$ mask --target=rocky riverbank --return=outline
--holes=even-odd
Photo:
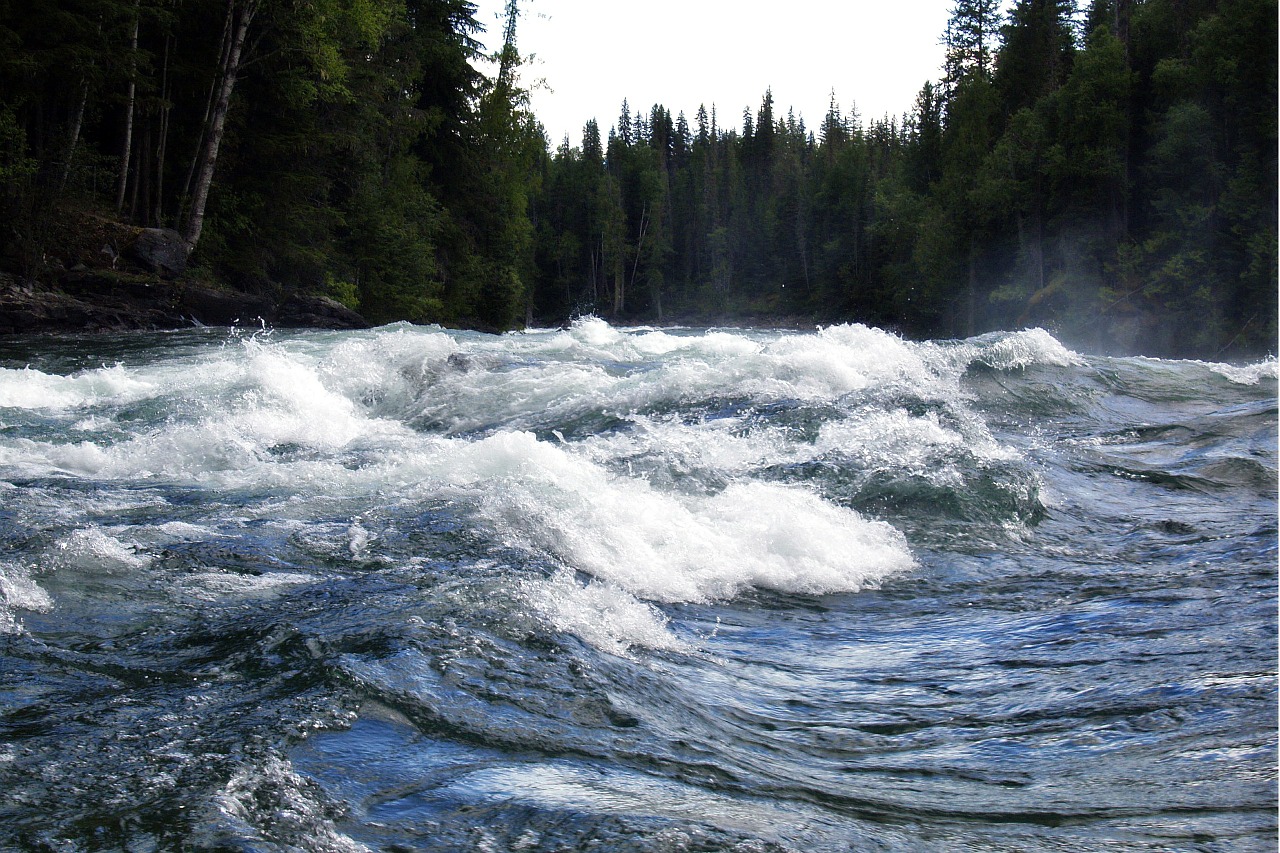
[[[344,329],[365,328],[370,324],[358,313],[327,297],[296,294],[277,299],[205,286],[182,280],[167,280],[155,275],[76,270],[59,277],[53,285],[31,280],[23,281],[0,273],[0,334],[28,334],[48,332],[147,330],[183,328],[195,325],[258,325]]]
[[[359,313],[328,297],[311,294],[250,293],[220,286],[188,273],[185,245],[177,233],[162,229],[137,229],[99,219],[84,221],[91,226],[75,229],[61,258],[48,258],[36,275],[26,278],[0,272],[0,335],[64,332],[174,329],[200,325],[259,325],[342,329],[367,328],[370,324]]]

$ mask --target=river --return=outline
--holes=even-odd
[[[495,336],[400,325],[356,332],[195,329],[183,332],[0,340],[0,849],[18,851],[1071,851],[1275,851],[1277,835],[1277,361],[1241,365],[1082,355],[1040,329],[923,343],[853,324],[810,331],[616,328],[591,317],[566,328]]]

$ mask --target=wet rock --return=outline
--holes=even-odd
[[[344,305],[330,298],[316,295],[295,295],[286,299],[279,307],[273,318],[273,325],[285,327],[340,329],[361,329],[368,328],[370,324],[363,316]]]
[[[98,276],[75,276],[71,291],[46,289],[5,277],[0,279],[0,334],[27,334],[54,331],[115,330],[173,326],[180,319],[151,300],[140,300],[126,288],[119,290],[109,281]]]
[[[238,325],[341,329],[369,328],[369,323],[358,313],[324,296],[295,295],[281,301],[268,296],[205,286],[186,281],[173,281],[150,275],[80,269],[64,272],[53,287],[0,274],[0,335],[47,332],[172,329],[198,325],[215,326]]]

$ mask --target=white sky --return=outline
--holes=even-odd
[[[547,86],[534,89],[532,105],[554,148],[568,133],[572,145],[580,146],[582,125],[594,116],[604,137],[617,122],[623,98],[646,115],[656,102],[665,106],[675,118],[682,109],[692,127],[698,104],[715,105],[720,127],[741,128],[743,108],[757,112],[766,88],[772,87],[776,117],[785,117],[789,106],[815,131],[826,113],[832,90],[844,114],[855,104],[863,121],[908,112],[923,83],[938,80],[944,52],[940,42],[953,0],[793,0],[789,3],[758,3],[703,0],[522,0],[516,41],[522,56],[535,58],[521,70],[526,87],[542,78]],[[477,0],[477,20],[487,27],[483,39],[492,50],[501,45],[504,0]]]

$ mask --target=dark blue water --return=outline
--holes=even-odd
[[[911,343],[856,325],[807,333],[725,330],[617,330],[591,319],[570,329],[495,337],[398,326],[357,333],[184,333],[0,341],[0,850],[517,851],[1275,850],[1277,845],[1277,396],[1275,360],[1243,366],[1077,355],[1039,330],[956,342]]]

